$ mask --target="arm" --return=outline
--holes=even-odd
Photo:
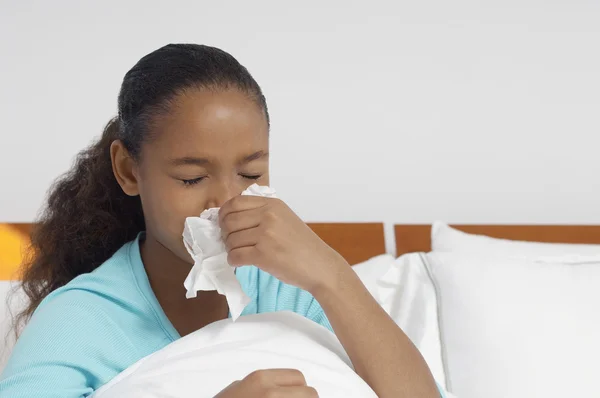
[[[439,396],[432,376],[423,358],[404,333],[388,316],[372,297],[343,258],[323,241],[286,205],[278,199],[244,196],[237,196],[223,205],[219,213],[221,230],[228,253],[228,263],[234,266],[253,264],[283,282],[310,292],[321,305],[339,339],[349,355],[357,372],[381,398],[430,398]]]
[[[336,278],[325,280],[311,291],[316,300],[320,303],[336,334],[351,359],[356,371],[371,387],[380,398],[393,397],[427,398],[440,396],[434,380],[425,361],[409,339],[374,299],[348,264],[341,259]]]

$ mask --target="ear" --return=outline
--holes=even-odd
[[[131,196],[135,196],[139,195],[138,178],[138,174],[136,168],[137,167],[136,163],[120,140],[116,140],[111,143],[110,152],[113,172],[117,181],[126,195]]]

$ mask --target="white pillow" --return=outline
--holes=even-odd
[[[431,237],[431,241],[432,251],[436,252],[440,251],[445,252],[470,252],[517,256],[551,256],[576,254],[581,255],[600,255],[600,245],[586,244],[564,244],[552,243],[530,242],[500,239],[482,235],[471,234],[455,229],[440,221],[436,221],[432,226]]]
[[[15,315],[25,307],[26,302],[26,296],[23,290],[19,289],[14,295],[9,296],[14,286],[20,282],[13,281],[0,281],[0,374],[1,374],[11,353],[15,343],[15,336],[13,328],[13,315]]]
[[[351,267],[357,274],[360,279],[367,289],[376,300],[380,302],[377,282],[391,267],[395,260],[394,256],[390,254],[383,254],[371,258],[368,260]]]
[[[447,370],[448,388],[460,398],[527,398],[536,397],[553,398],[593,396],[597,394],[598,362],[600,355],[600,312],[597,307],[600,300],[600,256],[573,264],[562,264],[555,261],[545,262],[538,260],[514,259],[476,254],[434,252],[426,255],[438,287],[440,316],[440,327]]]
[[[228,320],[218,321],[182,338],[131,366],[95,393],[94,398],[144,397],[148,398],[181,397],[208,398],[214,396],[235,380],[240,380],[255,370],[275,368],[293,368],[302,371],[309,385],[315,388],[321,398],[335,397],[358,398],[376,398],[375,392],[353,371],[351,363],[339,341],[329,330],[293,312],[275,312],[241,317],[235,322]]]
[[[390,266],[388,270],[377,282],[380,299],[380,303],[385,310],[403,330],[422,354],[438,384],[446,387],[446,376],[442,358],[436,293],[434,284],[424,261],[421,253],[410,253],[400,257]]]

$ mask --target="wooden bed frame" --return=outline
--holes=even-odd
[[[323,240],[337,251],[352,265],[359,263],[386,252],[385,244],[384,227],[383,223],[308,223],[312,230],[320,236]],[[547,242],[600,244],[600,226],[564,225],[452,225],[457,229],[470,233],[515,240]],[[401,225],[394,226],[396,245],[396,256],[413,252],[427,252],[431,250],[430,241],[431,225]],[[0,224],[0,247],[7,250],[2,244],[2,233],[8,236],[7,242],[16,247],[8,248],[15,252],[28,245],[28,236],[31,229],[31,224]],[[15,274],[18,265],[16,260],[3,263],[3,253],[0,253],[0,280],[6,280]]]
[[[384,227],[383,223],[310,223],[308,224],[317,235],[339,253],[352,265],[365,261],[375,256],[386,253]]]
[[[452,225],[452,227],[471,234],[476,234],[505,239],[536,242],[559,243],[600,244],[600,226],[596,225]],[[431,225],[409,225],[401,224],[394,226],[397,256],[413,252],[427,252],[431,250]]]

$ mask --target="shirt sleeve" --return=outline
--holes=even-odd
[[[63,296],[59,296],[38,309],[21,335],[0,378],[0,396],[19,398],[31,397],[60,398],[78,398],[87,396],[121,371],[115,358],[124,359],[133,348],[128,339],[107,315],[99,310],[90,299],[90,294],[83,292],[70,292]]]
[[[334,332],[332,327],[324,311],[316,299],[312,295],[308,294],[307,300],[310,300],[310,302],[307,313],[306,312],[306,317],[323,326],[332,332]]]

